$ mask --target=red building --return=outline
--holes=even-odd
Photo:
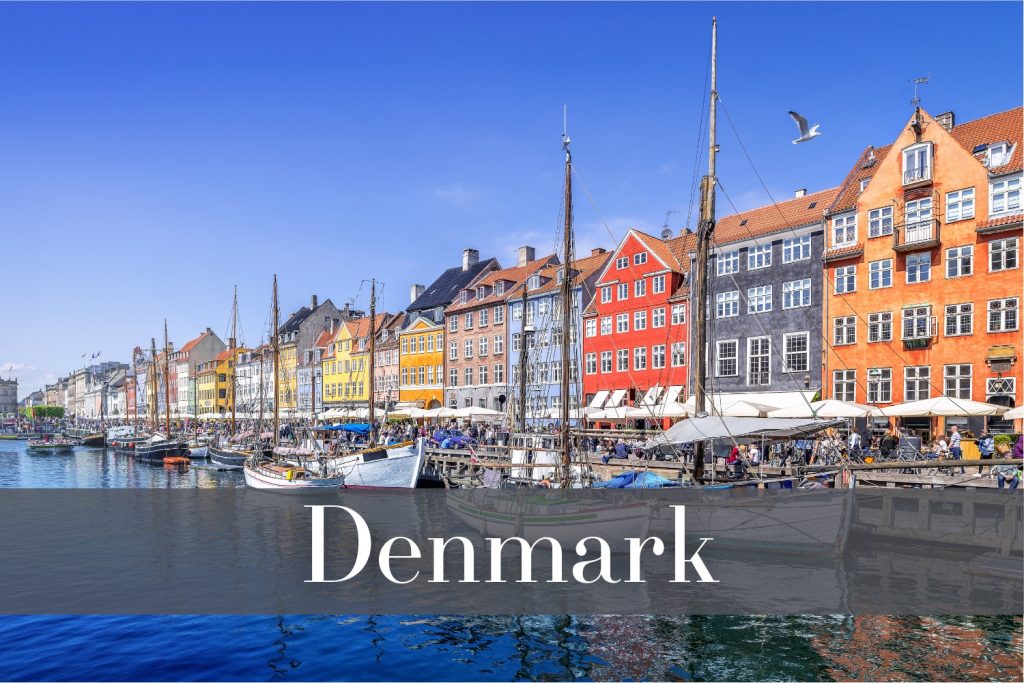
[[[636,230],[630,230],[619,244],[597,278],[594,298],[583,314],[583,393],[589,407],[606,409],[609,419],[626,406],[651,407],[652,416],[659,414],[657,406],[685,399],[689,360],[687,346],[689,311],[688,290],[689,252],[695,249],[696,237],[692,234],[660,239]]]

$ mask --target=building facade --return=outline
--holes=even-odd
[[[399,401],[400,368],[400,357],[399,334],[405,325],[408,315],[402,312],[396,315],[392,315],[379,331],[375,349],[376,355],[374,385],[375,399],[378,405],[389,411]]]
[[[553,255],[536,259],[534,247],[524,246],[519,249],[518,260],[516,267],[487,271],[459,291],[453,303],[446,308],[444,344],[445,356],[445,402],[451,409],[474,406],[502,411],[508,396],[508,301],[532,277],[536,288],[540,288],[541,270],[558,263]]]
[[[399,333],[399,402],[408,405],[428,409],[441,407],[443,399],[444,347],[444,330],[443,323],[439,323],[430,318],[416,314],[407,327]]]
[[[197,385],[195,371],[198,364],[211,360],[228,347],[209,327],[200,334],[183,345],[179,351],[173,352],[171,358],[175,371],[175,386],[171,397],[176,403],[176,414],[181,417],[192,417],[196,416],[196,397]]]
[[[0,379],[0,414],[16,414],[18,407],[18,381],[14,376],[7,379]]]
[[[829,212],[824,323],[832,345],[825,359],[825,396],[882,406],[944,395],[1012,406],[1021,402],[1021,225],[1021,108],[956,125],[952,112],[933,117],[918,108],[890,146],[865,150],[847,177],[842,193]],[[976,432],[984,427],[983,418],[902,418],[902,428],[929,438],[957,423]],[[1009,423],[995,419],[988,425],[994,429],[1010,429]]]
[[[821,388],[822,335],[821,330],[823,290],[820,273],[824,239],[824,213],[838,195],[839,187],[808,194],[800,189],[792,199],[720,219],[714,230],[715,245],[708,265],[709,339],[708,375],[704,386],[713,394],[779,394],[797,392],[811,399]],[[694,334],[691,328],[691,349]]]

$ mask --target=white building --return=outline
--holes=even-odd
[[[210,361],[227,348],[226,344],[213,332],[211,328],[207,328],[200,335],[183,345],[181,349],[171,354],[171,362],[175,363],[176,373],[176,394],[173,398],[177,414],[183,417],[195,415],[196,401],[196,368],[198,364]]]

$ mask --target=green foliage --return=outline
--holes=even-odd
[[[996,446],[1002,445],[1011,446],[1015,440],[1015,436],[1008,434],[999,434],[994,436],[994,442]]]
[[[60,406],[34,406],[25,408],[21,411],[26,417],[39,419],[54,418],[58,419],[64,417],[64,408]]]

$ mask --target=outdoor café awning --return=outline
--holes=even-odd
[[[615,389],[610,398],[604,407],[608,409],[618,408],[621,404],[627,392],[625,389]]]
[[[677,423],[663,433],[649,440],[645,447],[651,447],[667,444],[680,444],[722,438],[728,439],[755,436],[771,438],[790,439],[813,433],[825,428],[841,424],[835,420],[742,417],[725,417],[715,416],[696,417]]]
[[[591,408],[598,409],[603,408],[606,401],[609,395],[609,390],[599,390],[595,395],[588,407]]]

